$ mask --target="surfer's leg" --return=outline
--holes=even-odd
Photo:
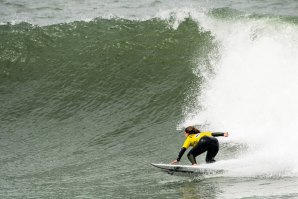
[[[219,150],[219,144],[217,139],[213,137],[209,137],[211,138],[209,146],[207,151],[206,160],[207,163],[211,163],[215,162],[214,158],[217,154]]]
[[[199,142],[199,143],[194,146],[189,152],[187,156],[189,160],[192,164],[196,164],[196,160],[195,157],[207,151],[208,149],[208,141],[209,143],[208,139],[205,139],[208,137],[203,137]]]
[[[197,164],[195,157],[192,153],[188,153],[187,158],[188,156],[189,161],[193,164]]]

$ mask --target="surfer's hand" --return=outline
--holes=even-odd
[[[228,137],[229,135],[229,133],[228,132],[224,132],[224,137]]]
[[[171,164],[175,164],[179,161],[175,160],[171,162]]]

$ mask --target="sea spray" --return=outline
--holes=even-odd
[[[196,106],[192,107],[193,110],[204,108],[195,114],[189,113],[182,125],[186,126],[190,124],[208,124],[208,129],[219,131],[231,131],[230,140],[241,143],[245,143],[250,149],[236,160],[225,162],[225,165],[236,173],[249,176],[260,175],[271,175],[288,174],[297,171],[298,162],[295,158],[298,147],[296,143],[298,138],[297,128],[298,112],[298,81],[297,77],[298,71],[298,33],[298,26],[273,18],[265,18],[261,19],[251,18],[243,18],[229,21],[195,13],[191,16],[206,30],[210,31],[219,44],[220,59],[213,65],[216,76],[211,76],[202,94],[198,97]]]

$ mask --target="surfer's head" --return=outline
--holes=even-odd
[[[201,132],[196,128],[192,126],[188,126],[190,127],[185,128],[185,133],[187,136],[191,134],[196,134]]]

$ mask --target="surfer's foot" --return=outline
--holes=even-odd
[[[205,163],[213,163],[217,161],[213,159],[209,159],[205,161],[207,162]]]

